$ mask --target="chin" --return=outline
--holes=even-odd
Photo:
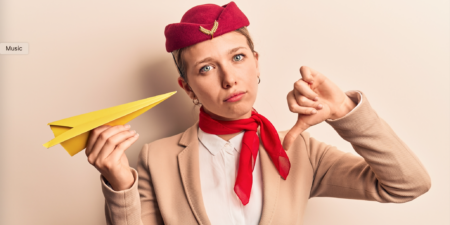
[[[251,111],[253,107],[253,103],[252,105],[251,102],[239,102],[238,104],[234,104],[229,106],[227,109],[221,112],[226,112],[224,116],[223,114],[223,117],[230,118],[239,118],[245,115]]]

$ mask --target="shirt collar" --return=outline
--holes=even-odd
[[[226,143],[230,143],[234,150],[240,153],[243,136],[245,132],[243,131],[229,140],[230,141],[226,141],[218,136],[214,134],[210,134],[203,131],[202,131],[199,126],[198,131],[198,139],[212,155],[214,155],[218,153],[218,151],[222,150]]]

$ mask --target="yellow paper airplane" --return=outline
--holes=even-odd
[[[176,91],[128,103],[100,110],[83,114],[49,123],[50,127],[56,137],[42,146],[48,148],[58,144],[61,144],[68,153],[72,156],[83,150],[86,146],[90,131],[100,126],[105,125],[115,126],[116,125],[123,125],[155,106],[167,99],[171,96],[176,93]]]

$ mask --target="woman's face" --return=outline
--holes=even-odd
[[[258,54],[252,52],[247,43],[246,37],[238,32],[230,32],[212,39],[198,43],[188,48],[182,52],[182,56],[186,63],[188,87],[180,76],[179,83],[192,99],[195,95],[203,106],[205,111],[213,118],[219,120],[235,120],[251,117],[251,111],[257,95],[259,71],[258,64]]]

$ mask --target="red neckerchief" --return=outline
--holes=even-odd
[[[282,146],[277,132],[275,128],[269,120],[257,112],[253,108],[251,117],[247,119],[242,119],[231,121],[222,121],[211,118],[210,115],[205,112],[202,105],[200,109],[199,126],[204,132],[219,135],[236,133],[245,130],[243,138],[239,161],[238,171],[234,188],[235,192],[241,201],[243,205],[248,204],[250,196],[252,184],[252,175],[259,147],[259,139],[257,133],[258,126],[260,126],[260,135],[264,146],[271,159],[279,173],[285,180],[289,174],[290,166],[290,161],[285,151]]]

